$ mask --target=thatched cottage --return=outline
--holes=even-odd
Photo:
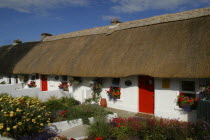
[[[101,94],[102,97],[107,99],[107,103],[108,107],[130,111],[147,113],[166,118],[174,118],[189,121],[196,119],[196,110],[189,112],[184,111],[176,104],[179,93],[181,92],[190,97],[198,97],[199,85],[204,84],[210,81],[210,7],[178,13],[159,16],[122,23],[113,23],[112,25],[90,29],[64,34],[52,36],[48,36],[39,42],[26,43],[22,43],[0,47],[0,74],[1,72],[0,82],[5,81],[6,84],[0,86],[0,92],[9,92],[15,96],[25,95],[36,96],[44,100],[52,95],[57,96],[70,95],[82,102],[86,99],[90,97],[92,91],[88,84],[92,80],[97,77],[103,78],[103,88]],[[78,85],[68,87],[68,91],[61,90],[62,82],[67,85],[72,77],[79,77],[82,82]],[[109,91],[110,87],[119,87],[121,95],[115,100],[110,100],[106,93]],[[26,84],[21,84],[21,80]],[[29,89],[30,85],[34,88]],[[24,78],[20,77],[24,74]]]

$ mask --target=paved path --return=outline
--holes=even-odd
[[[68,139],[72,138],[76,138],[84,136],[86,136],[85,129],[89,126],[87,125],[80,125],[78,126],[77,126],[73,128],[71,128],[67,130],[60,133],[60,136],[64,136],[68,138]]]

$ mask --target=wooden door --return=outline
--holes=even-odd
[[[46,75],[42,75],[41,77],[41,81],[42,91],[47,91],[48,90],[47,77]]]
[[[139,76],[139,84],[138,82],[139,90],[139,112],[147,113],[152,114],[154,114],[154,78],[149,76]]]

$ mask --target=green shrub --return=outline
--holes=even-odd
[[[0,84],[7,84],[5,83],[7,82],[4,81],[0,82]]]
[[[103,116],[107,116],[105,115],[112,113],[107,111],[106,110],[98,105],[84,104],[83,104],[73,107],[68,108],[67,113],[67,118],[68,120],[72,120],[81,118],[83,120],[83,124],[89,124],[89,120],[88,118],[101,115]]]
[[[101,137],[106,140],[108,140],[111,135],[112,131],[112,127],[110,125],[107,121],[105,116],[99,115],[101,116],[94,117],[94,119],[93,123],[89,125],[89,126],[86,130],[86,134],[88,135],[89,139],[96,139],[97,137]]]
[[[2,95],[1,93],[0,100],[0,134],[7,137],[16,138],[20,138],[24,136],[33,135],[35,135],[44,131],[44,127],[49,124],[50,124],[49,112],[46,111],[45,106],[44,106],[38,101],[29,97],[12,97],[6,94]]]
[[[52,112],[55,113],[58,111],[62,110],[66,110],[70,107],[80,104],[79,101],[75,100],[74,98],[68,97],[63,97],[59,98],[59,99],[53,96],[50,98],[50,99],[43,103],[47,106],[46,107],[47,110]]]

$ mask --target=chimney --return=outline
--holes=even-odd
[[[51,36],[52,36],[52,34],[46,33],[42,33],[41,36],[41,40],[44,40],[46,37]]]
[[[18,39],[13,41],[13,46],[16,45],[23,43],[22,42],[22,41]]]
[[[113,25],[119,23],[123,23],[120,21],[116,18],[115,18],[109,22]]]

